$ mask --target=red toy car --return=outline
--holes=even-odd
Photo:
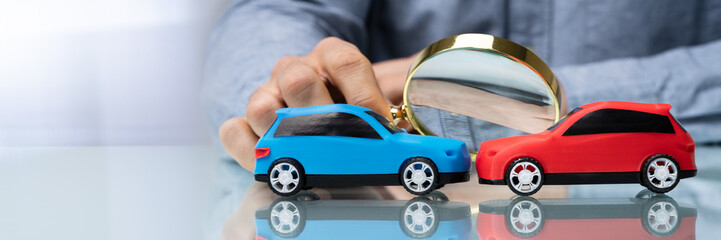
[[[476,166],[480,184],[507,184],[512,191],[520,195],[531,195],[538,191],[543,184],[592,184],[615,183],[640,183],[655,193],[664,193],[673,189],[678,183],[680,179],[695,176],[694,150],[695,145],[691,137],[686,131],[669,113],[670,104],[651,104],[605,101],[585,105],[571,111],[568,115],[542,133],[504,138],[483,142],[480,146],[476,159]]]

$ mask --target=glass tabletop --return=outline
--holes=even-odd
[[[280,198],[269,190],[267,184],[254,181],[252,174],[230,160],[219,160],[219,151],[208,146],[164,146],[160,147],[56,147],[0,148],[0,239],[308,239],[556,239],[573,238],[614,239],[719,239],[721,217],[721,146],[698,146],[696,153],[698,176],[682,180],[676,188],[667,195],[650,194],[639,184],[591,185],[547,185],[532,197],[517,197],[505,186],[478,184],[473,174],[469,182],[448,185],[426,196],[411,195],[401,187],[314,188],[290,198]]]
[[[682,180],[674,190],[667,194],[654,194],[638,184],[574,185],[547,185],[531,197],[522,197],[514,194],[505,186],[479,185],[473,172],[469,182],[448,185],[425,196],[410,195],[401,187],[315,188],[291,197],[278,197],[270,191],[265,183],[250,182],[229,190],[215,203],[215,234],[210,234],[209,238],[238,239],[563,239],[576,238],[609,239],[716,239],[721,233],[718,224],[721,219],[721,209],[718,202],[721,194],[721,146],[699,146],[696,153],[698,176]],[[225,173],[238,179],[249,178],[251,173],[239,170]]]

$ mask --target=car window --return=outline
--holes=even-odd
[[[281,120],[274,134],[274,137],[295,136],[339,136],[365,138],[378,139],[383,139],[365,120],[353,114],[340,112],[332,112],[285,118]]]
[[[687,131],[679,121],[672,115],[671,116],[671,117],[679,126],[684,132],[688,132]]]
[[[547,130],[552,131],[556,128],[567,119],[567,117],[577,112],[583,108],[577,107],[571,111],[565,116],[562,118],[557,122],[547,129]]]
[[[393,124],[387,119],[379,114],[372,111],[364,111],[373,117],[386,129],[391,133],[393,133],[393,134],[402,132],[402,130],[398,127]]]
[[[565,131],[564,136],[592,134],[611,133],[645,132],[666,133],[674,133],[673,127],[668,116],[630,110],[618,109],[602,109],[586,114]]]

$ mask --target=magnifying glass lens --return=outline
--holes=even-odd
[[[561,115],[561,106],[562,92],[555,78],[549,68],[531,52],[521,46],[501,38],[480,34],[463,34],[442,40],[430,46],[419,55],[409,74],[404,92],[404,106],[408,120],[420,133],[457,139],[466,141],[469,148],[476,149],[481,141],[519,134],[540,132],[551,126]],[[473,38],[479,38],[474,47]]]

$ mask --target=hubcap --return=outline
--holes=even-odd
[[[433,210],[430,205],[423,202],[416,202],[409,205],[404,212],[404,224],[408,230],[416,234],[422,234],[428,232],[432,228],[435,221],[435,215]]]
[[[298,171],[292,164],[286,163],[280,163],[273,168],[270,173],[270,182],[273,188],[277,191],[283,193],[288,193],[294,191],[298,186],[300,177]]]
[[[531,192],[535,190],[540,186],[541,178],[541,173],[539,169],[535,164],[528,162],[519,162],[514,165],[511,169],[510,175],[509,179],[513,188],[520,192],[526,193]]]
[[[672,186],[677,180],[678,174],[678,170],[676,164],[668,158],[658,158],[653,160],[646,171],[648,180],[652,185],[658,188],[667,188]]]
[[[518,175],[519,180],[521,184],[530,184],[532,180],[533,175],[531,171],[524,169]]]
[[[414,170],[412,176],[412,181],[416,184],[422,184],[425,180],[426,174],[423,172],[419,170]]]
[[[291,183],[292,179],[292,175],[288,171],[284,171],[279,174],[279,182],[284,185]]]
[[[283,233],[289,233],[295,230],[298,226],[300,222],[300,213],[296,205],[290,202],[283,201],[274,206],[271,212],[270,220],[273,227],[276,231]]]
[[[533,222],[533,214],[530,210],[526,209],[520,211],[518,218],[519,218],[519,222],[524,225],[527,225]]]
[[[674,205],[670,203],[666,202],[658,202],[651,206],[648,213],[647,218],[650,227],[655,231],[661,233],[665,233],[671,231],[677,225],[678,221],[678,213]]]
[[[517,232],[524,233],[531,233],[537,230],[540,226],[542,215],[539,207],[533,202],[524,200],[519,202],[512,207],[509,218],[512,226]]]
[[[415,162],[410,164],[404,169],[403,174],[403,180],[406,187],[416,193],[423,192],[431,188],[435,178],[435,176],[431,166],[426,163],[422,162]]]

